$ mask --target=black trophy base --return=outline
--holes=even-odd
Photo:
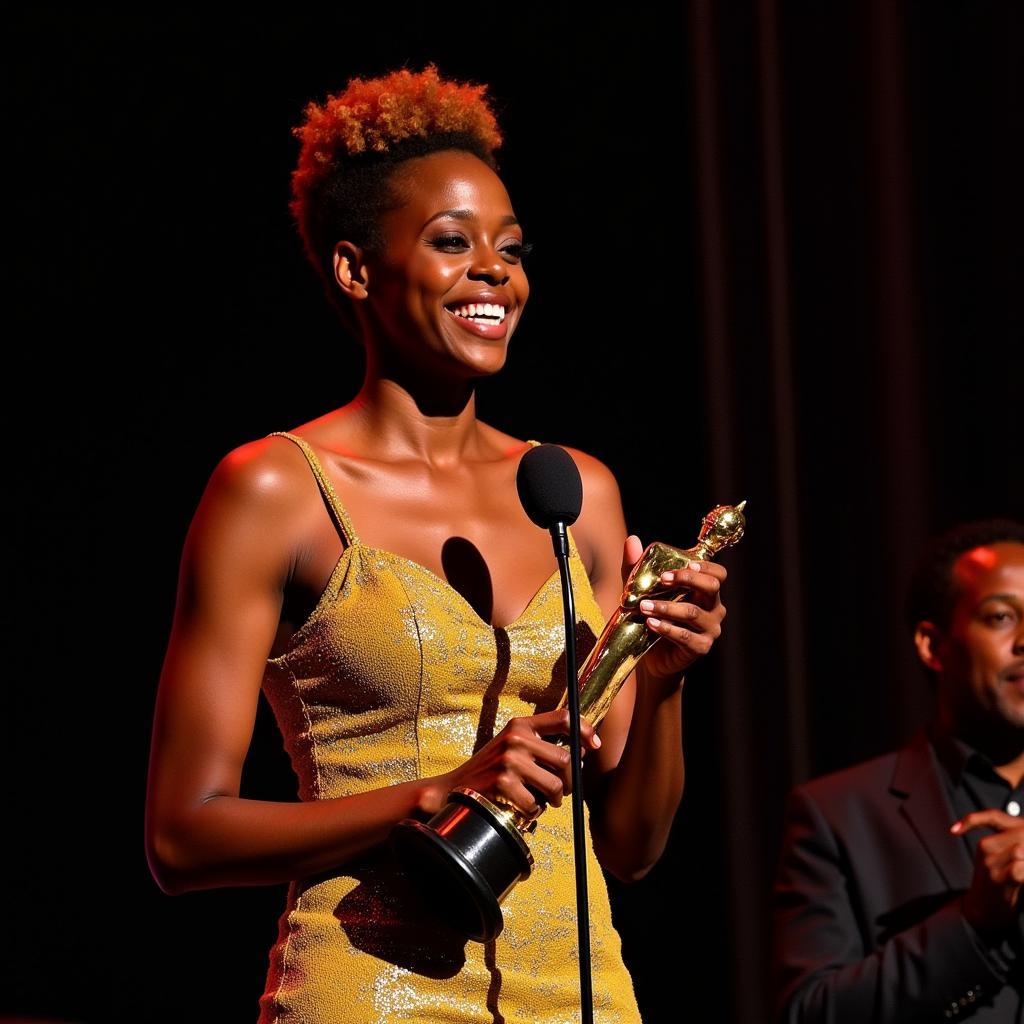
[[[532,857],[522,838],[484,803],[478,795],[456,790],[449,794],[449,802],[427,823],[408,818],[395,825],[391,835],[391,847],[399,863],[417,889],[451,927],[475,941],[486,942],[500,935],[504,924],[500,903],[519,880],[528,876],[532,867]]]

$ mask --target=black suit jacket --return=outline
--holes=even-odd
[[[972,881],[973,861],[963,838],[951,835],[948,828],[957,818],[949,803],[934,752],[923,731],[904,749],[799,786],[790,795],[786,813],[786,829],[775,889],[774,925],[776,1012],[779,1022],[854,1024],[962,1019],[1013,1024],[1021,1019],[1020,968],[1009,945],[990,949],[963,917],[959,899]]]

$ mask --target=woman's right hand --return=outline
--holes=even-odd
[[[457,786],[468,787],[497,803],[512,804],[532,818],[545,806],[537,798],[557,807],[572,790],[571,754],[568,747],[550,742],[543,737],[569,735],[569,712],[566,707],[531,716],[515,717],[471,758],[452,772],[438,778],[439,809],[444,803],[447,793]],[[594,728],[585,718],[581,718],[581,750],[583,754],[600,746],[600,739]]]

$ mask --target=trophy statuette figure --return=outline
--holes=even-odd
[[[530,816],[514,805],[497,803],[467,787],[457,787],[448,794],[446,805],[426,823],[408,818],[396,824],[391,837],[392,848],[401,864],[428,897],[432,895],[454,927],[476,941],[488,941],[502,932],[503,920],[500,905],[513,887],[531,873],[534,858],[524,837],[535,830],[541,810]],[[686,598],[690,592],[668,588],[661,581],[662,573],[685,568],[692,561],[706,561],[740,540],[745,530],[744,501],[735,506],[717,506],[704,517],[698,542],[687,550],[656,542],[649,544],[627,578],[618,608],[614,611],[578,673],[580,715],[596,727],[606,715],[617,693],[643,656],[662,638],[649,629],[639,603],[648,598],[677,602]],[[568,746],[568,740],[558,736],[550,742]],[[559,706],[567,704],[566,694]]]

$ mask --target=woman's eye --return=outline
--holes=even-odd
[[[467,245],[466,241],[461,236],[455,235],[448,235],[444,236],[440,236],[434,239],[432,244],[439,248],[448,248]]]
[[[500,251],[508,258],[518,261],[533,248],[532,243],[513,241],[503,247]],[[433,239],[431,244],[435,247],[441,249],[456,249],[465,247],[469,244],[464,238],[458,235],[443,235]]]
[[[514,242],[506,246],[502,251],[513,257],[517,261],[530,252],[533,247],[532,243],[520,242]]]

